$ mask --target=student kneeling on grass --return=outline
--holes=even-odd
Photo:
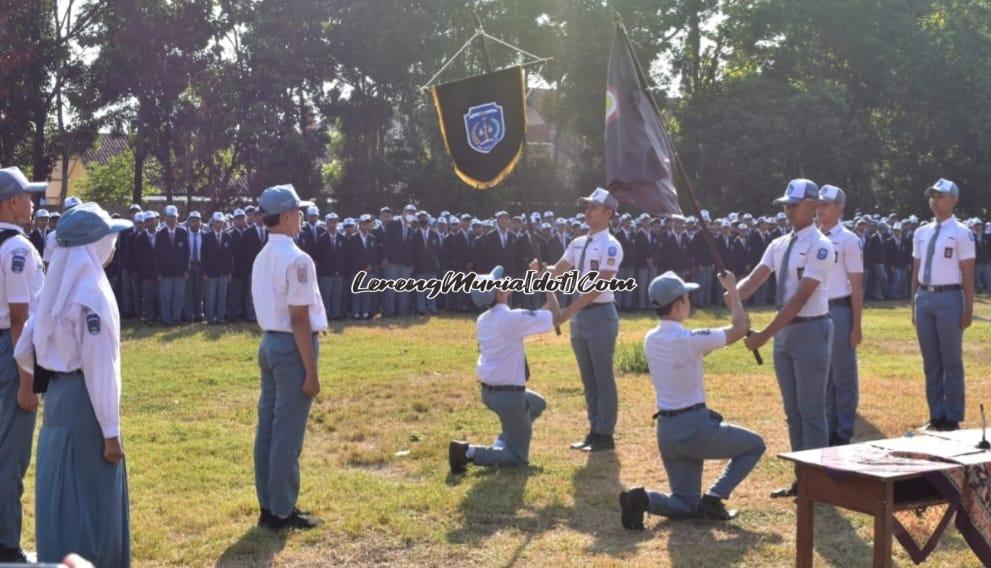
[[[541,395],[524,387],[530,374],[524,351],[524,340],[526,336],[551,330],[560,318],[560,309],[554,293],[546,293],[547,304],[540,310],[509,309],[508,305],[511,292],[492,290],[488,292],[473,291],[471,297],[476,306],[487,310],[477,318],[477,337],[480,353],[476,368],[481,385],[481,397],[486,406],[498,415],[501,425],[501,433],[491,447],[479,446],[460,441],[452,441],[449,446],[449,463],[452,474],[464,473],[469,462],[479,466],[518,466],[527,464],[533,423],[546,408],[546,402]],[[480,278],[497,281],[503,277],[503,268],[497,265],[491,273]]]
[[[661,456],[671,487],[671,494],[648,492],[641,486],[621,492],[622,525],[627,529],[643,529],[643,513],[647,512],[672,518],[697,518],[728,521],[737,515],[737,510],[727,510],[723,502],[756,465],[765,450],[763,439],[754,432],[725,422],[720,414],[706,408],[703,378],[703,357],[713,350],[733,343],[746,336],[750,321],[737,294],[734,274],[726,272],[716,276],[727,291],[732,315],[732,326],[720,329],[686,329],[682,323],[690,317],[691,307],[689,294],[699,288],[698,284],[684,282],[670,270],[651,281],[648,295],[660,318],[659,325],[647,333],[644,343],[645,354],[656,393],[657,409],[657,438]],[[717,481],[705,495],[700,495],[704,460],[725,459],[730,460]]]

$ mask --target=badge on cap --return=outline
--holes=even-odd
[[[100,318],[98,314],[94,312],[90,312],[86,317],[87,328],[88,332],[92,335],[99,335],[101,328],[101,322]]]

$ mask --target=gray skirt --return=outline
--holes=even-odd
[[[94,413],[82,372],[54,374],[44,401],[44,420],[38,443],[36,485],[36,531],[38,558],[40,562],[59,563],[66,554],[77,553],[99,567],[130,567],[130,539],[129,506],[126,467],[123,460],[115,466],[104,460],[104,438]]]

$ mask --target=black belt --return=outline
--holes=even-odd
[[[673,417],[685,413],[706,408],[706,403],[699,403],[692,406],[673,410],[659,410],[651,417],[656,420],[659,417]]]
[[[582,311],[600,307],[605,306],[613,306],[616,304],[613,302],[602,302],[598,303],[593,303],[586,306],[582,309]]]
[[[826,319],[830,318],[829,313],[817,316],[803,317],[795,317],[788,323],[791,324],[804,323]]]
[[[957,291],[962,290],[962,286],[959,284],[955,284],[951,285],[929,286],[920,285],[920,289],[924,290],[930,293],[936,293],[952,291]]]
[[[829,307],[839,307],[841,306],[852,307],[852,301],[850,295],[845,297],[837,298],[829,300]]]
[[[494,392],[523,392],[526,390],[524,386],[506,385],[489,385],[485,383],[480,383],[482,389]]]
[[[287,335],[294,336],[294,332],[272,331],[268,330],[264,330],[263,333],[267,334],[280,335]],[[317,337],[321,332],[315,331],[311,333],[313,337]]]

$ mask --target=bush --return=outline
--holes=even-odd
[[[126,207],[131,203],[134,184],[134,154],[132,150],[128,150],[109,159],[106,164],[92,163],[88,165],[85,179],[81,181],[79,188],[80,192],[80,198],[84,201],[91,201],[99,203],[103,207],[109,209]],[[149,177],[156,180],[159,175],[157,163],[150,159],[145,161],[144,181],[142,190],[143,196],[156,195],[160,194],[160,190],[148,181]]]
[[[642,343],[625,343],[618,346],[616,360],[619,371],[624,374],[648,374],[649,370]]]

